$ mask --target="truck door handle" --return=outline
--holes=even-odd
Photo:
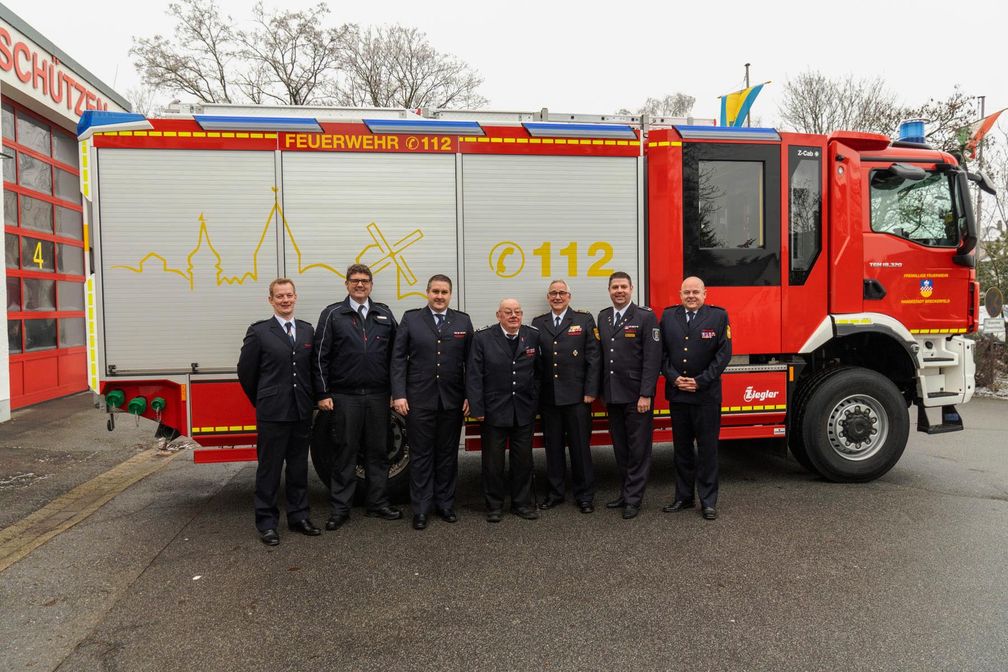
[[[883,299],[886,295],[886,291],[883,285],[876,279],[864,279],[863,284],[863,298],[866,300],[878,300]]]

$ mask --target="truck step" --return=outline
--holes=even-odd
[[[927,399],[935,399],[951,397],[955,397],[959,396],[958,393],[952,392],[935,392],[931,393],[927,393]]]
[[[962,418],[953,405],[942,406],[941,415],[942,420],[941,424],[932,425],[928,419],[925,407],[918,403],[918,415],[917,430],[929,434],[933,434],[944,433],[963,430]]]
[[[932,363],[951,362],[955,361],[955,357],[935,357],[931,358],[926,358],[922,361],[926,364]]]

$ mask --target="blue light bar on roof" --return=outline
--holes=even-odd
[[[242,131],[307,132],[321,133],[322,129],[317,120],[313,118],[289,117],[226,116],[202,115],[194,115],[194,119],[203,130],[224,131]]]
[[[379,134],[420,134],[485,136],[485,134],[478,122],[469,121],[434,120],[422,119],[362,119],[372,133]]]
[[[637,137],[632,127],[625,124],[584,124],[553,122],[526,122],[522,124],[531,137],[592,138],[621,139],[635,140]]]
[[[714,126],[697,126],[675,125],[674,129],[685,139],[717,139],[736,140],[769,141],[779,142],[781,138],[777,131],[772,128],[761,128]]]
[[[96,132],[105,132],[133,130],[149,130],[154,127],[143,115],[134,113],[112,112],[92,110],[87,110],[81,115],[77,127],[77,133],[79,140],[86,140]]]

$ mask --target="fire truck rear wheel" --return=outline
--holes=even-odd
[[[890,470],[900,458],[906,446],[910,427],[907,405],[897,386],[879,373],[868,369],[851,367],[837,370],[819,383],[811,392],[802,412],[801,431],[807,457],[815,469],[828,480],[839,482],[864,482],[876,479]]]
[[[408,496],[410,454],[404,418],[392,411],[389,432],[389,469],[387,489],[389,498],[396,502],[402,501]],[[310,443],[310,456],[317,475],[325,487],[329,489],[334,460],[332,440],[330,436],[330,422],[332,414],[327,412],[317,412],[313,426]],[[364,467],[359,456],[356,472],[358,483],[355,493],[355,503],[359,504],[363,503],[366,490]]]

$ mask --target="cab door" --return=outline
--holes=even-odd
[[[706,139],[694,141],[685,132],[682,151],[683,209],[683,275],[700,277],[707,286],[707,302],[727,309],[732,326],[733,350],[736,354],[768,354],[781,352],[781,147],[779,135],[771,129],[726,129],[705,129]],[[719,141],[718,132],[737,136],[748,133],[766,142]]]

